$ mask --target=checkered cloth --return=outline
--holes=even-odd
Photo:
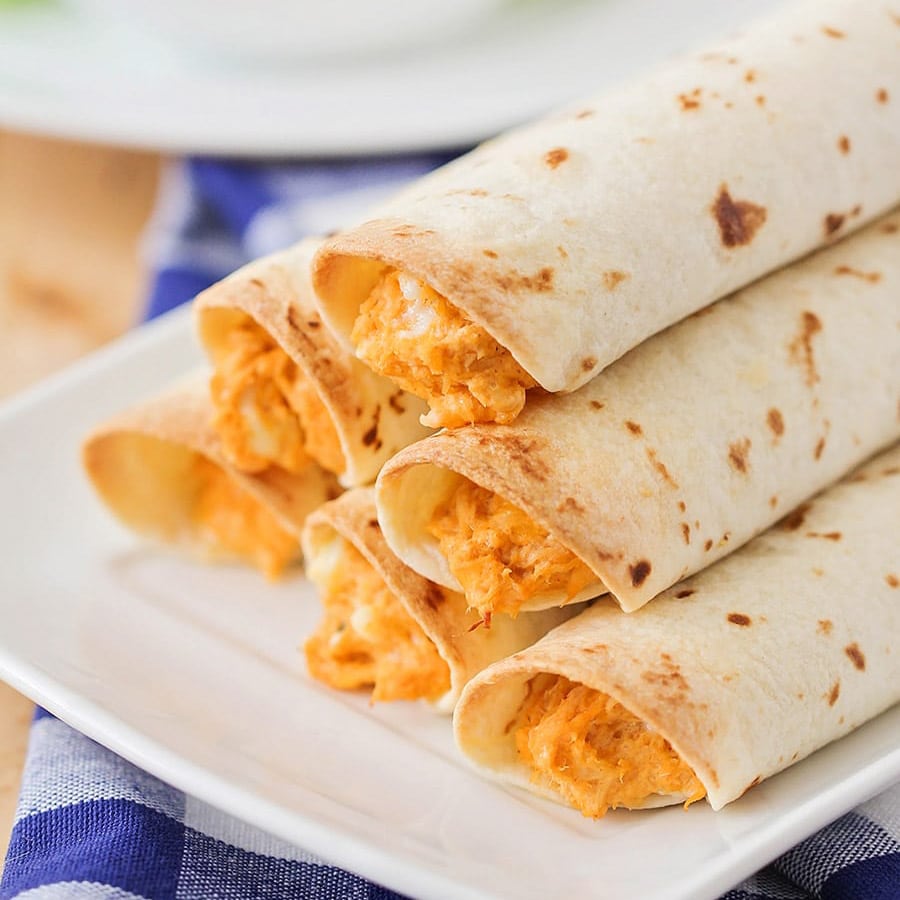
[[[0,889],[0,899],[113,898],[120,900],[203,900],[391,898],[400,897],[236,820],[152,777],[39,709],[33,724],[20,801]],[[398,160],[265,166],[198,159],[172,165],[165,175],[156,214],[148,234],[146,250],[155,274],[148,310],[150,317],[185,301],[238,266],[308,234],[328,232],[353,217],[401,183],[445,161],[433,156]],[[900,788],[899,784],[823,829],[756,875],[723,896],[727,900],[900,900]]]

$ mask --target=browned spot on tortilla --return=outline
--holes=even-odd
[[[865,671],[865,656],[855,641],[845,647],[844,651],[857,670],[861,671]]]
[[[595,115],[595,110],[590,109],[586,109],[576,114],[575,118],[579,120],[591,117]]]
[[[841,153],[845,155],[849,154],[851,147],[851,143],[849,138],[845,135],[841,135],[838,140],[837,145]]]
[[[844,32],[829,26],[822,26],[821,31],[826,35],[832,38],[837,39],[842,39],[846,37],[846,34]]]
[[[828,213],[824,220],[824,232],[826,237],[829,237],[839,230],[843,225],[845,221],[845,215],[840,213]]]
[[[729,101],[727,101],[723,104],[726,109],[732,109],[734,106],[733,102]]]
[[[888,14],[894,24],[900,27],[900,15],[888,11]]]
[[[321,327],[322,324],[320,320],[312,319],[306,322],[307,327],[311,330],[316,330]]]
[[[779,501],[777,495],[772,495],[769,499],[769,505],[774,509],[777,505]]]
[[[433,229],[421,229],[414,225],[410,224],[400,224],[394,228],[392,233],[394,237],[401,238],[405,238],[422,235],[432,235],[435,233]]]
[[[656,142],[655,138],[644,136],[641,136],[634,138],[634,142],[644,144],[653,144]]]
[[[784,431],[784,422],[782,414],[778,409],[773,407],[768,410],[767,417],[767,425],[776,437],[780,437]]]
[[[557,251],[562,259],[567,259],[569,255],[568,253],[562,245],[557,245]]]
[[[730,248],[748,245],[765,222],[767,217],[766,207],[744,200],[733,200],[729,193],[727,185],[723,183],[720,187],[718,195],[711,208],[719,228],[721,241],[724,246]]]
[[[700,97],[702,93],[702,89],[698,87],[689,92],[683,93],[677,95],[677,100],[682,110],[687,111],[698,109],[700,106]]]
[[[555,169],[569,158],[569,151],[565,148],[560,147],[552,149],[545,154],[543,158],[546,165],[551,169]]]
[[[518,464],[524,474],[538,482],[546,482],[550,474],[550,470],[540,453],[544,445],[535,437],[527,437],[523,435],[514,433],[501,433],[494,436],[492,443],[500,448],[510,460]]]
[[[498,254],[494,251],[490,249],[483,249],[483,255],[489,258],[494,259],[498,259]]]
[[[557,506],[557,512],[562,513],[570,511],[583,514],[585,512],[585,508],[574,497],[568,497]]]
[[[749,467],[748,454],[751,446],[751,442],[749,438],[745,437],[728,445],[728,457],[729,463],[734,470],[743,474],[747,473]]]
[[[686,505],[683,500],[678,502],[678,507],[681,512],[685,512],[686,510]]]
[[[379,404],[375,409],[373,417],[373,425],[363,434],[362,441],[365,446],[374,446],[374,450],[379,450],[383,444],[382,440],[378,437],[378,431],[381,411],[381,407]]]
[[[751,618],[745,614],[732,612],[727,615],[727,620],[731,623],[743,627],[749,627],[752,623]]]
[[[763,778],[758,774],[743,790],[740,795],[742,795],[759,784]]]
[[[895,466],[893,467],[889,467],[883,470],[881,474],[885,476],[900,474],[900,466]]]
[[[708,539],[705,543],[704,546],[704,550],[707,552],[712,549],[713,545],[713,543],[712,539]]]
[[[589,371],[593,370],[597,366],[597,362],[596,358],[592,357],[587,357],[582,360],[581,364],[584,371]]]
[[[744,81],[748,83],[752,83],[756,81],[756,72],[752,69],[748,69],[744,75]]]
[[[824,574],[824,569],[817,567],[813,567],[811,570],[813,575],[817,577],[822,577]]]
[[[896,574],[892,573],[885,574],[885,581],[890,587],[895,589],[900,587],[900,579]]]
[[[778,523],[778,527],[788,531],[794,531],[799,529],[804,524],[806,515],[811,508],[811,504],[802,504],[789,513]]]
[[[812,343],[812,338],[822,330],[821,320],[813,312],[806,311],[802,313],[800,331],[788,347],[791,361],[805,369],[805,383],[810,387],[820,380],[816,367]]]
[[[825,539],[835,542],[840,541],[842,537],[842,533],[838,531],[832,531],[830,532],[807,532],[806,537]]]
[[[678,488],[678,484],[671,475],[664,463],[658,459],[656,451],[652,448],[647,447],[646,450],[647,457],[657,471],[670,486],[676,489]]]
[[[493,275],[493,280],[502,290],[510,292],[529,291],[540,293],[550,292],[553,288],[554,269],[550,267],[543,267],[534,274],[529,275],[515,271]]]
[[[897,233],[900,229],[900,225],[895,222],[887,222],[882,225],[880,229],[881,232],[887,234],[892,234]]]
[[[691,536],[690,525],[685,522],[681,522],[681,529],[683,537],[685,544],[690,544],[691,540]]]
[[[830,634],[833,628],[833,624],[831,620],[823,619],[818,621],[817,626],[817,632],[821,634],[826,636]]]
[[[754,98],[756,104],[761,107],[765,105],[766,101],[766,97],[763,95],[758,95]]]
[[[634,435],[639,436],[643,434],[642,427],[637,423],[631,420],[626,420],[625,425],[628,430]]]
[[[676,599],[684,599],[696,593],[695,589],[683,589],[675,594]]]
[[[840,265],[835,268],[834,273],[837,275],[849,275],[874,284],[879,282],[883,276],[878,272],[865,272],[846,265]]]
[[[814,449],[813,455],[815,460],[819,460],[824,450],[826,443],[826,438],[823,436],[818,440]]]
[[[287,306],[286,315],[286,320],[289,327],[296,331],[300,331],[300,326],[297,320],[299,314],[296,308],[292,304]]]
[[[829,706],[833,706],[837,701],[839,697],[840,691],[840,683],[838,679],[831,688],[827,698]]]
[[[605,404],[599,401],[595,400],[591,400],[589,405],[592,409],[596,410],[600,410],[604,408]]]
[[[380,528],[377,518],[370,518],[367,523],[368,528]]]
[[[884,88],[879,88],[877,91],[875,96],[878,103],[882,104],[886,104],[889,100],[889,96],[888,91]]]
[[[428,581],[423,592],[423,598],[428,607],[436,611],[444,603],[446,596],[444,592],[438,585]]]
[[[631,582],[634,587],[639,587],[646,579],[649,575],[652,569],[651,563],[647,560],[643,559],[628,567],[631,578]]]
[[[391,394],[388,400],[388,404],[393,410],[399,414],[403,414],[406,410],[406,407],[400,402],[404,392],[401,389]]]
[[[619,284],[630,277],[629,274],[618,270],[609,270],[603,272],[602,277],[603,282],[606,289],[611,291],[616,289]]]

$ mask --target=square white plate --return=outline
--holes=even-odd
[[[199,362],[187,310],[148,325],[8,405],[0,414],[0,548],[0,676],[77,728],[175,786],[350,870],[413,896],[466,898],[554,896],[700,900],[715,897],[809,833],[900,778],[900,706],[764,784],[716,815],[705,804],[640,813],[616,812],[595,823],[567,809],[483,781],[470,772],[452,746],[448,722],[415,703],[370,707],[364,698],[333,693],[310,681],[296,647],[320,616],[312,587],[299,575],[275,586],[242,569],[194,565],[139,542],[110,519],[80,472],[79,443],[87,430],[109,414],[161,387]]]

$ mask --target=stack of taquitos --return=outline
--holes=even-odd
[[[897,18],[884,4],[843,0],[809,0],[790,6],[736,38],[551,117],[487,143],[418,183],[364,224],[328,240],[316,261],[315,279],[326,319],[375,368],[430,402],[429,424],[453,426],[480,421],[512,422],[535,385],[550,392],[573,391],[653,333],[822,244],[841,237],[900,202],[900,61]]]
[[[477,425],[441,433],[404,449],[385,466],[376,485],[379,516],[388,543],[407,564],[428,578],[464,593],[485,615],[546,607],[610,591],[625,611],[635,610],[668,586],[722,557],[900,435],[900,342],[897,334],[900,299],[900,214],[895,213],[837,244],[780,271],[643,343],[576,393],[534,399],[512,425]]]
[[[609,604],[598,604],[551,632],[535,646],[485,670],[466,687],[455,714],[455,733],[460,747],[482,771],[574,806],[593,817],[617,806],[640,808],[707,798],[717,810],[763,780],[855,728],[900,699],[900,447],[895,447],[798,510],[729,558],[669,590],[642,609],[627,616]]]

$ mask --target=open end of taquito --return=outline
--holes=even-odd
[[[900,130],[891,85],[900,82],[894,20],[883,5],[843,0],[792,3],[735,36],[499,137],[422,179],[383,207],[371,220],[328,239],[317,257],[314,276],[326,319],[369,363],[430,402],[429,423],[447,425],[514,419],[533,383],[550,392],[573,391],[654,333],[880,215],[900,201]]]
[[[141,403],[99,426],[83,443],[83,464],[97,492],[120,521],[139,534],[174,546],[204,560],[239,560],[256,566],[269,577],[275,577],[300,557],[299,532],[308,513],[341,491],[332,475],[310,460],[304,471],[290,474],[274,469],[258,475],[248,475],[232,468],[223,457],[218,439],[210,427],[211,414],[205,372],[151,400]]]
[[[402,447],[428,432],[418,421],[425,404],[367,368],[344,349],[325,326],[317,311],[310,276],[310,261],[320,241],[308,238],[295,246],[249,264],[201,294],[195,304],[199,337],[215,370],[210,382],[215,427],[222,439],[222,449],[230,463],[241,470],[258,473],[273,465],[292,473],[304,469],[310,459],[336,475],[346,487],[371,482],[386,459]]]
[[[482,671],[465,689],[455,712],[455,734],[460,748],[483,773],[564,802],[593,817],[619,805],[632,808],[699,799],[704,793],[717,810],[765,779],[843,735],[900,700],[900,602],[900,529],[900,447],[895,446],[725,559],[662,593],[654,602],[626,617],[609,604],[594,604],[531,647]]]
[[[371,690],[372,701],[427,699],[438,712],[450,712],[466,682],[487,665],[529,645],[575,612],[574,608],[533,613],[485,627],[480,614],[468,608],[462,595],[421,577],[399,561],[386,544],[377,521],[373,490],[362,488],[348,492],[311,514],[303,531],[303,544],[307,574],[319,587],[324,615],[314,634],[304,644],[309,673],[334,688]]]
[[[412,446],[389,462],[376,483],[379,517],[388,544],[400,558],[432,581],[463,593],[469,605],[478,610],[489,624],[498,613],[507,616],[581,603],[607,591],[597,571],[570,548],[564,525],[571,502],[561,502],[555,522],[551,524],[541,497],[530,491],[528,479],[517,479],[518,465],[499,465],[496,457],[510,451],[505,460],[528,464],[528,455],[496,443],[480,442],[478,432],[445,432]]]

